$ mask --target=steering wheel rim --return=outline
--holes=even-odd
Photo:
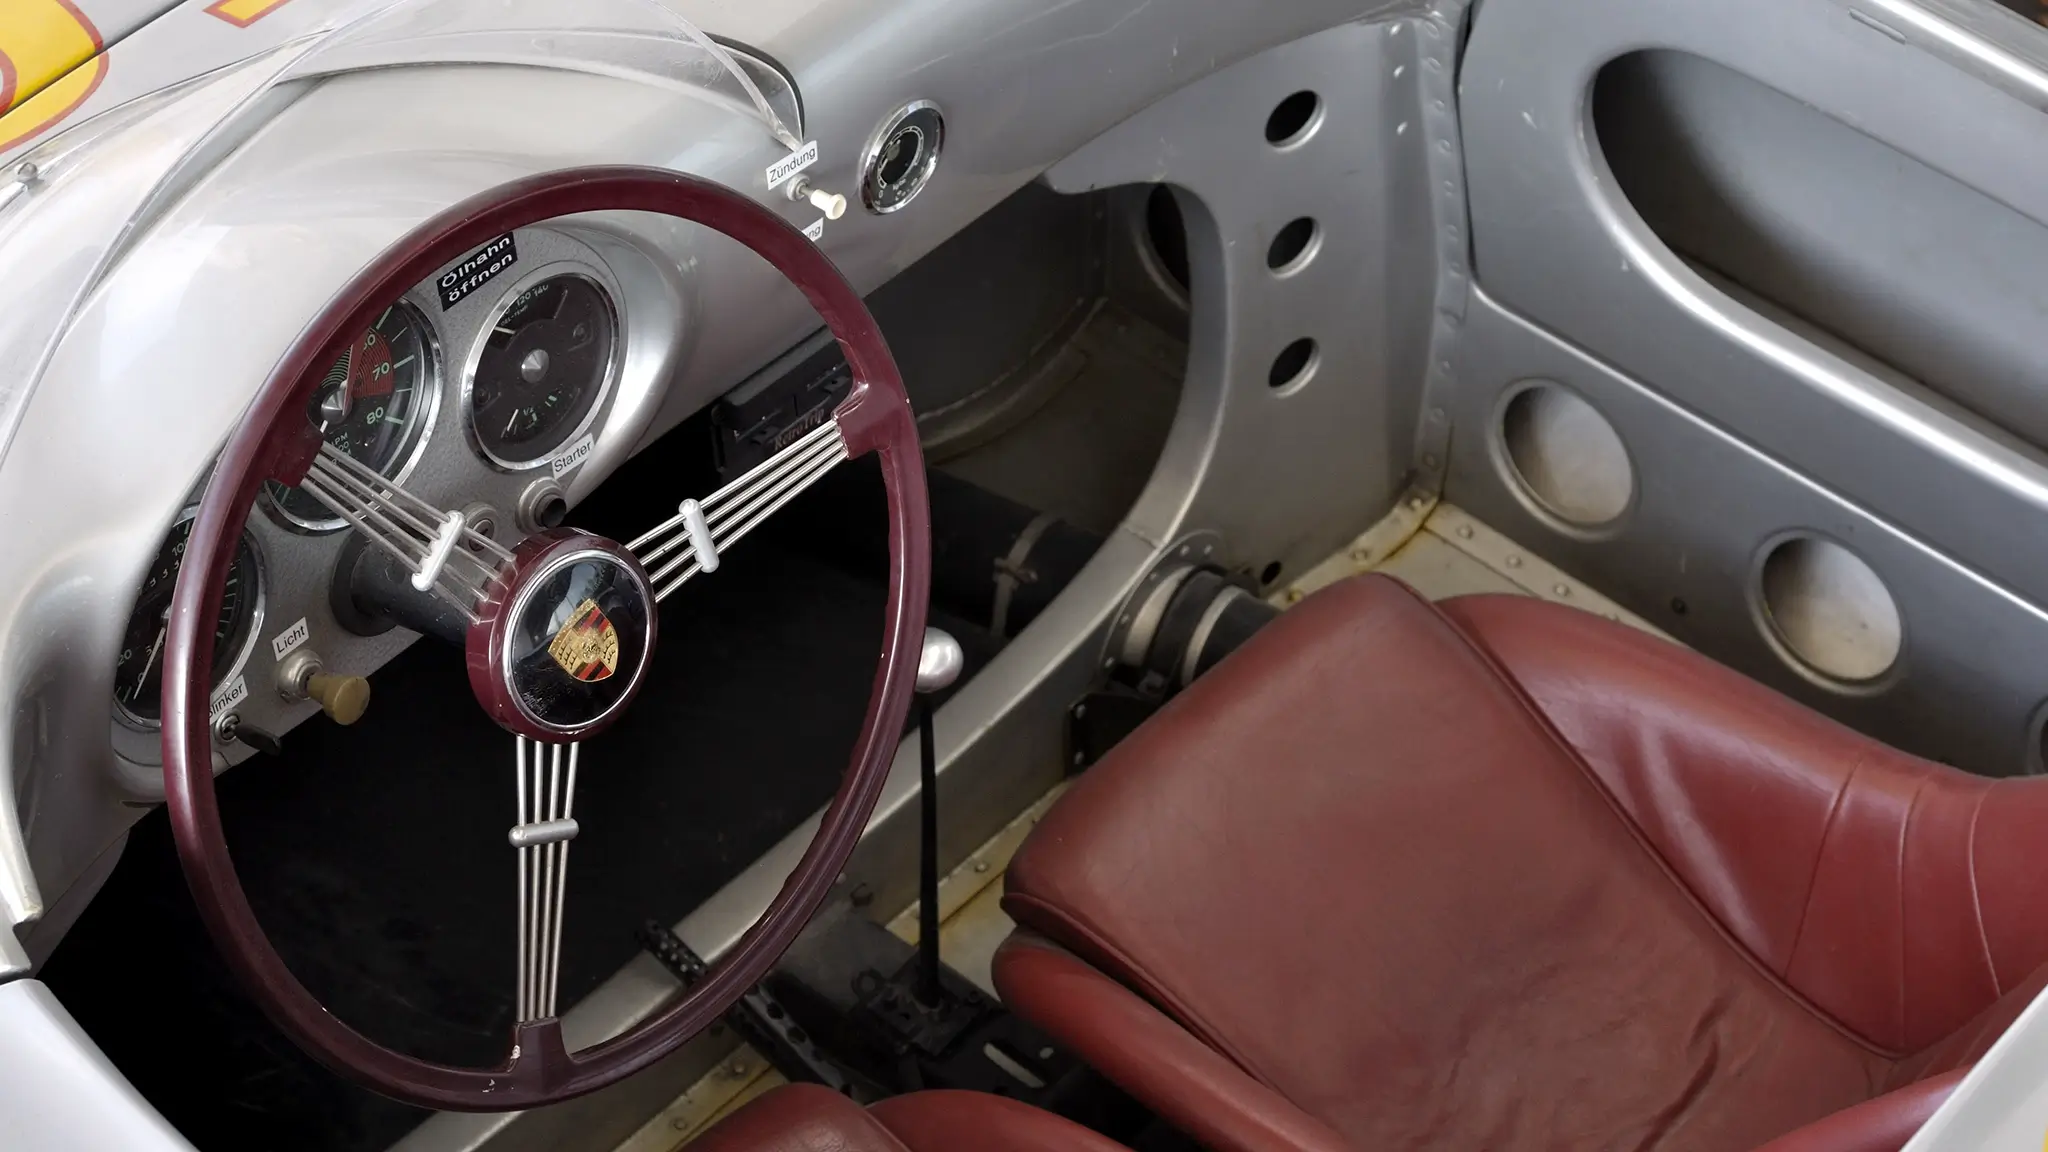
[[[654,168],[609,166],[563,170],[527,177],[475,196],[419,226],[351,280],[287,350],[229,438],[199,504],[175,590],[164,643],[162,726],[167,803],[177,851],[203,921],[229,965],[273,1022],[303,1049],[336,1071],[400,1101],[442,1110],[493,1111],[531,1108],[595,1091],[657,1061],[713,1022],[772,966],[821,903],[859,839],[885,782],[908,714],[925,624],[930,565],[928,504],[916,426],[894,359],[861,298],[826,255],[784,219],[739,192],[689,175]],[[320,448],[320,436],[303,414],[324,372],[388,301],[466,253],[516,228],[571,214],[622,210],[660,213],[700,224],[744,244],[800,289],[837,339],[852,372],[853,388],[834,414],[850,457],[877,453],[887,495],[890,567],[882,652],[848,769],[804,855],[760,919],[679,1000],[627,1032],[574,1054],[567,1052],[556,1017],[519,1023],[505,1065],[490,1069],[443,1065],[387,1049],[331,1015],[289,971],[254,915],[225,844],[214,787],[209,697],[213,625],[239,537],[265,479],[297,484]]]

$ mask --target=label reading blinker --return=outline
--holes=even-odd
[[[233,681],[216,694],[210,702],[209,713],[210,719],[216,719],[248,698],[248,689],[246,677],[238,675]]]

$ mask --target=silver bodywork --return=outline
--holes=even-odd
[[[2037,766],[2048,567],[2030,526],[2048,500],[2048,466],[2022,430],[1786,322],[1675,257],[1618,190],[1590,116],[1599,68],[1641,48],[1685,51],[1756,79],[1999,201],[2037,230],[2048,217],[2041,31],[1987,5],[1956,0],[1725,0],[1709,6],[1612,0],[1489,0],[1465,44],[1464,6],[1313,0],[1275,6],[1196,0],[675,1],[674,10],[785,68],[802,96],[777,110],[821,150],[808,178],[857,202],[861,158],[885,118],[921,100],[945,112],[944,155],[930,185],[900,210],[826,222],[819,242],[859,288],[875,289],[1029,180],[1063,191],[1168,184],[1188,224],[1190,354],[1180,408],[1149,487],[1081,577],[938,715],[946,858],[957,860],[1061,777],[1064,710],[1098,674],[1125,598],[1186,541],[1234,567],[1297,574],[1371,524],[1408,491],[1445,494],[1685,640],[1902,747],[1992,773]],[[455,31],[373,37],[340,48],[313,33],[379,5],[294,0],[270,14],[263,50],[179,70],[142,29],[127,38],[137,84],[176,85],[78,130],[97,135],[0,204],[0,457],[0,746],[15,788],[0,793],[0,908],[28,936],[156,796],[149,742],[110,739],[112,661],[140,573],[241,408],[284,347],[344,279],[405,230],[452,202],[521,174],[582,163],[645,163],[696,172],[754,193],[804,227],[818,211],[765,189],[764,168],[788,152],[700,54],[675,38],[564,36],[553,59],[497,32],[562,18],[562,5],[441,0]],[[572,497],[816,326],[794,293],[728,243],[662,221],[606,216],[552,229],[615,281],[630,332],[627,364]],[[1809,674],[1775,647],[1757,591],[1763,554],[1799,532],[1845,543],[1879,575],[1904,620],[1898,668],[1854,690]],[[1630,507],[1610,529],[1572,530],[1531,502],[1499,446],[1502,405],[1528,380],[1555,381],[1587,400],[1616,428],[1636,471]],[[701,1047],[597,1098],[531,1117],[436,1117],[408,1147],[602,1147],[716,1055]],[[916,769],[902,756],[845,882],[886,909],[911,897]],[[730,943],[768,900],[812,831],[806,824],[687,919],[681,933],[707,955]],[[672,990],[651,961],[636,961],[567,1015],[571,1044],[591,1042],[649,1014]],[[1943,288],[1972,270],[1962,247],[1934,246],[1938,275],[1919,286],[1852,269],[1844,279],[1965,327],[1972,319]],[[492,478],[467,469],[446,401],[415,475],[433,498]],[[348,642],[318,615],[318,588],[300,596],[329,665],[367,673],[404,641]],[[1319,93],[1322,118],[1288,147],[1264,139],[1268,112],[1301,90]],[[1302,216],[1319,223],[1313,258],[1279,276],[1265,262],[1275,235]],[[1316,340],[1308,377],[1276,391],[1267,376],[1282,348]],[[1706,119],[1726,96],[1681,69],[1666,81]],[[1875,215],[1950,207],[1879,186],[1862,205]],[[325,579],[314,547],[273,567],[272,583]],[[30,953],[0,933],[6,971],[25,971]],[[282,730],[311,710],[275,703],[268,718]],[[1802,242],[1823,255],[1836,240],[1816,221]]]

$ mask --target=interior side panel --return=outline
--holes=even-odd
[[[2048,640],[2048,538],[2017,530],[2048,511],[2048,402],[2037,370],[2048,344],[2038,271],[2048,253],[2048,121],[2038,109],[2044,30],[1988,2],[1736,0],[1706,8],[1661,0],[1490,0],[1478,11],[1459,81],[1475,276],[1483,295],[1456,343],[1452,467],[1446,494],[1689,642],[1902,747],[1990,774],[2038,770],[2043,680],[2032,657]]]

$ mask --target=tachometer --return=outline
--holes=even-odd
[[[312,399],[308,415],[328,443],[384,476],[396,475],[424,430],[432,396],[432,350],[425,320],[409,304],[397,303],[388,308],[333,366]],[[271,483],[268,489],[273,506],[296,527],[314,531],[332,530],[346,525],[308,492]]]
[[[188,514],[173,527],[146,575],[136,605],[125,632],[117,666],[114,693],[117,706],[129,719],[154,727],[160,716],[163,646],[176,581],[191,530],[192,520]],[[243,654],[256,624],[261,593],[260,574],[254,550],[246,534],[239,546],[224,587],[219,622],[213,638],[211,689],[218,689]]]
[[[477,447],[487,458],[504,467],[519,468],[543,462],[580,430],[598,402],[612,367],[615,324],[613,306],[602,288],[585,276],[565,273],[542,281],[520,293],[497,319],[480,352],[468,394],[468,417]]]

